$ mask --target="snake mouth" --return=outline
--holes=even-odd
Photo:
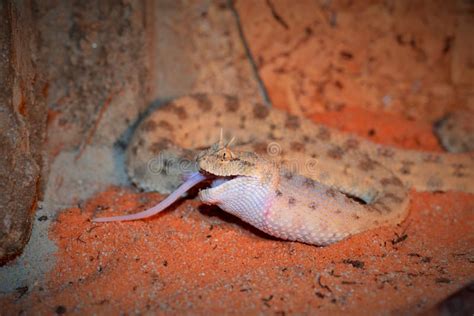
[[[217,177],[213,180],[211,182],[210,186],[211,188],[215,188],[219,186],[236,178],[235,176],[230,176],[232,177]]]
[[[209,183],[209,187],[211,188],[215,188],[238,177],[239,176],[222,176],[216,175],[201,169],[199,172],[206,178],[206,183]]]

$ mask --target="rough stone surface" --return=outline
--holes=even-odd
[[[36,64],[37,38],[38,34],[35,29],[35,21],[33,17],[33,5],[31,1],[17,2],[0,2],[0,159],[0,263],[3,263],[19,254],[30,236],[33,215],[39,195],[40,179],[40,169],[42,162],[42,149],[46,123],[44,96],[45,86]]]
[[[167,0],[165,1],[153,1],[148,15],[150,23],[154,24],[150,40],[153,46],[154,56],[151,60],[154,86],[151,91],[155,97],[161,99],[167,99],[195,92],[215,92],[236,95],[255,101],[262,102],[262,95],[258,88],[257,80],[253,72],[238,31],[236,19],[233,14],[232,8],[227,0],[179,1]]]
[[[472,107],[474,97],[473,67],[474,53],[472,35],[474,31],[473,4],[467,1],[446,1],[424,2],[402,1],[387,2],[381,1],[320,1],[304,0],[295,2],[283,0],[253,1],[238,0],[236,5],[241,17],[243,29],[262,78],[266,85],[273,104],[296,113],[313,113],[336,109],[346,106],[357,106],[373,111],[386,111],[399,113],[407,117],[432,122],[454,109]]]
[[[121,2],[109,1],[40,1],[38,5],[38,28],[41,34],[42,42],[40,53],[46,77],[49,83],[48,110],[48,128],[47,157],[51,160],[60,150],[82,150],[90,144],[99,144],[110,147],[127,129],[136,119],[139,113],[144,111],[150,101],[148,92],[150,83],[148,75],[146,28],[144,19],[145,3],[137,1],[125,1]]]

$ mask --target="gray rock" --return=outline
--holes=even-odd
[[[45,133],[46,116],[44,94],[45,85],[36,66],[34,54],[37,50],[37,40],[38,36],[32,16],[32,6],[29,1],[22,2],[1,2],[0,7],[0,166],[0,263],[4,263],[19,254],[28,240],[31,232],[32,220],[40,190],[40,173],[42,157],[41,151]]]

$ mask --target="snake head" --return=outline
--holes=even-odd
[[[198,154],[197,161],[200,170],[216,176],[251,176],[255,171],[255,167],[259,159],[259,158],[255,153],[240,151],[231,151],[229,144],[224,145],[220,142],[213,145],[208,149],[203,151]]]

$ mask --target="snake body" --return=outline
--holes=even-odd
[[[127,170],[133,182],[144,190],[183,194],[182,190],[174,191],[183,181],[183,174],[201,174],[199,181],[193,178],[196,183],[205,178],[213,178],[211,188],[200,191],[199,196],[204,203],[214,204],[271,235],[284,239],[319,245],[326,245],[375,227],[398,224],[407,217],[409,202],[408,189],[413,188],[420,191],[460,191],[474,193],[474,155],[468,154],[432,153],[398,149],[373,143],[355,136],[337,131],[303,118],[258,104],[252,104],[231,96],[196,94],[174,100],[156,110],[139,124],[127,150]],[[222,129],[226,138],[236,137],[235,145],[224,144],[222,138],[219,143],[213,145]],[[144,217],[141,212],[132,219]]]

